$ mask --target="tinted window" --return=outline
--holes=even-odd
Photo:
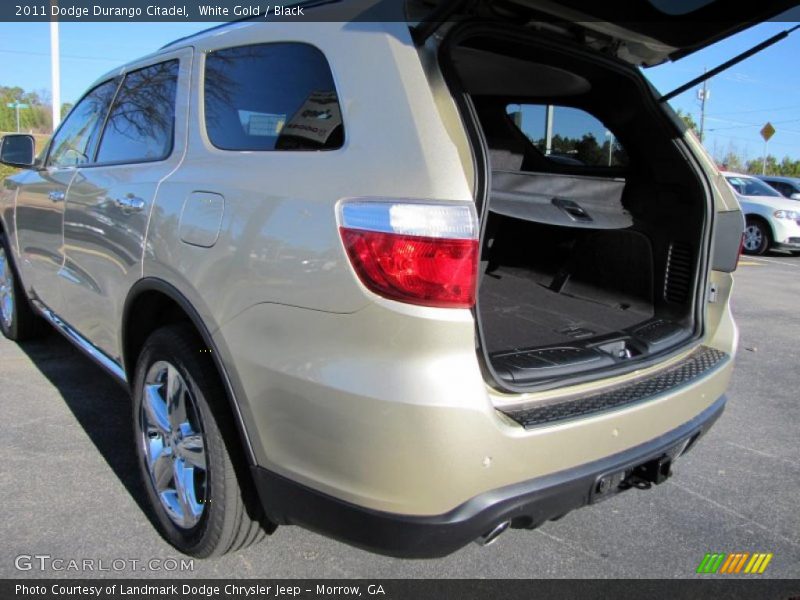
[[[231,48],[209,53],[206,60],[205,79],[205,113],[207,133],[211,142],[218,148],[232,150],[320,150],[340,148],[343,142],[343,129],[340,108],[330,69],[322,53],[310,45],[298,43],[272,43]]]
[[[172,60],[128,73],[115,100],[104,131],[97,156],[97,162],[135,162],[157,160],[167,157],[172,149],[178,72],[178,60]]]
[[[769,181],[768,182],[769,185],[774,188],[784,196],[790,196],[793,191],[791,188],[791,186],[783,182]]]
[[[579,109],[561,106],[553,106],[551,141],[548,149],[546,132],[547,118],[547,109],[546,105],[530,104],[508,104],[507,113],[514,123],[539,151],[552,161],[568,165],[618,167],[628,165],[628,158],[624,149],[618,142],[613,134],[604,124],[591,114]]]
[[[75,166],[90,162],[95,149],[99,131],[117,87],[118,80],[111,80],[95,88],[84,97],[70,113],[54,137],[51,143],[48,164],[60,167]]]
[[[762,181],[751,177],[729,176],[726,178],[731,185],[739,194],[747,196],[757,196],[780,197],[781,194]]]
[[[768,184],[779,192],[786,197],[790,197],[794,194],[800,191],[800,185],[782,181],[775,181],[767,180]]]

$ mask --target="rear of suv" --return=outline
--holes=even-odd
[[[26,169],[3,183],[0,288],[3,334],[16,341],[36,336],[46,320],[132,391],[132,421],[143,480],[164,537],[185,553],[206,557],[248,546],[280,524],[298,524],[364,548],[395,556],[440,557],[475,539],[486,544],[509,527],[531,528],[632,487],[647,488],[671,476],[671,464],[697,442],[722,411],[738,337],[728,304],[744,221],[734,196],[701,147],[633,66],[665,60],[680,47],[594,19],[574,28],[524,2],[512,3],[519,15],[467,21],[412,5],[396,21],[329,22],[336,6],[317,7],[318,21],[272,25],[247,20],[181,40],[101,78],[75,107],[36,161],[27,136],[6,136],[0,149],[3,161]]]

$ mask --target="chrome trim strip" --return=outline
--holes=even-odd
[[[32,300],[41,315],[48,321],[62,334],[90,358],[123,383],[127,385],[127,379],[126,374],[122,367],[115,361],[109,357],[57,316],[56,314],[37,300]]]

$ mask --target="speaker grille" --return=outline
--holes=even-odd
[[[692,273],[692,250],[688,244],[677,242],[672,242],[669,248],[666,265],[664,291],[664,299],[669,302],[676,303],[685,303],[691,293]]]

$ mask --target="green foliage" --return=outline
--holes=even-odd
[[[793,177],[800,177],[800,160],[793,160],[787,156],[783,158],[780,163],[774,155],[768,155],[766,159],[766,170],[764,174]],[[763,158],[759,158],[747,161],[746,166],[747,173],[760,174],[762,173]]]
[[[0,86],[0,132],[16,132],[17,128],[16,121],[16,109],[7,106],[7,104],[17,102],[29,105],[28,108],[19,109],[20,123],[20,131],[28,133],[43,133],[50,132],[52,128],[52,116],[49,99],[44,98],[43,94],[35,92],[27,92],[21,88]]]
[[[594,166],[623,166],[629,162],[623,148],[614,142],[612,150],[611,161],[609,165],[609,140],[605,140],[601,145],[592,133],[584,135],[580,138],[570,138],[557,134],[552,137],[552,154],[559,156],[575,159],[585,165]],[[545,153],[546,141],[542,138],[530,140],[542,153]]]
[[[699,137],[699,127],[690,113],[684,113],[680,108],[676,112],[677,116],[684,122],[686,126],[690,129]]]

